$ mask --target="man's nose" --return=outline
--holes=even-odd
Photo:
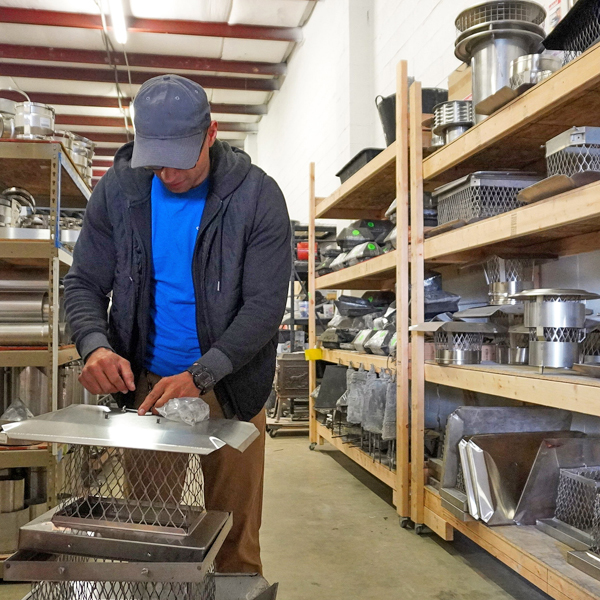
[[[161,171],[159,175],[160,179],[165,183],[169,183],[174,181],[177,176],[177,169],[165,167]]]

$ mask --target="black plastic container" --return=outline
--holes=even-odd
[[[391,145],[396,140],[396,93],[386,97],[381,96],[377,96],[375,100],[379,113],[382,124],[387,146]],[[440,88],[422,88],[422,112],[425,114],[432,114],[434,105],[448,101],[448,91]]]
[[[336,175],[341,181],[343,183],[379,154],[383,151],[383,149],[371,148],[366,148],[361,151],[352,158]]]

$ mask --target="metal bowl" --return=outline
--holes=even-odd
[[[562,67],[562,61],[555,57],[538,54],[532,54],[523,56],[512,61],[510,65],[510,84],[512,89],[516,89],[523,85],[527,85],[531,86],[536,84],[547,78]]]

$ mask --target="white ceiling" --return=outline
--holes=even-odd
[[[212,104],[245,105],[235,108],[235,113],[213,111],[213,116],[225,126],[256,124],[261,118],[255,109],[265,111],[275,91],[246,88],[270,84],[268,80],[277,80],[279,86],[284,85],[285,65],[301,35],[301,28],[309,18],[316,0],[122,0],[131,29],[124,47],[117,45],[108,29],[116,53],[126,52],[130,57],[131,72],[151,76],[161,73],[176,72],[193,77],[223,78],[223,88],[234,87],[241,89],[226,89],[204,86]],[[0,88],[15,87],[42,97],[52,94],[70,95],[85,96],[85,106],[67,102],[56,105],[57,114],[66,120],[72,114],[78,122],[89,118],[89,124],[64,124],[56,127],[94,134],[126,134],[125,127],[112,122],[107,126],[99,124],[95,117],[123,118],[119,108],[99,106],[118,94],[115,83],[95,80],[94,68],[106,75],[107,69],[102,33],[98,28],[100,10],[94,0],[0,0]],[[75,26],[54,26],[62,19],[33,11],[51,11],[55,13],[76,13],[63,18],[76,21]],[[126,106],[141,84],[120,83]],[[219,136],[239,146],[247,135],[242,132],[220,132]],[[193,22],[201,22],[205,35],[193,35]],[[101,148],[118,148],[119,142],[99,142]],[[155,25],[169,33],[146,32],[139,29],[156,29]],[[36,72],[20,76],[21,65]],[[193,61],[212,70],[195,70]],[[126,68],[119,63],[118,71],[126,74]],[[197,59],[211,59],[213,64],[207,64]],[[148,27],[138,19],[150,20]],[[101,161],[111,160],[106,156],[98,156]],[[220,61],[243,61],[234,64]],[[83,74],[70,70],[83,69]],[[107,0],[99,0],[103,8]],[[110,27],[107,6],[105,12]],[[83,57],[78,50],[87,51]]]

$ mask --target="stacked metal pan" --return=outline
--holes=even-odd
[[[455,44],[455,54],[459,59],[472,66],[473,104],[475,111],[478,104],[504,87],[510,85],[510,66],[512,61],[522,56],[537,52],[540,48],[545,35],[542,25],[546,16],[545,9],[535,2],[520,0],[497,0],[476,5],[463,11],[456,20],[457,36]],[[476,115],[476,123],[484,119],[484,115]]]

